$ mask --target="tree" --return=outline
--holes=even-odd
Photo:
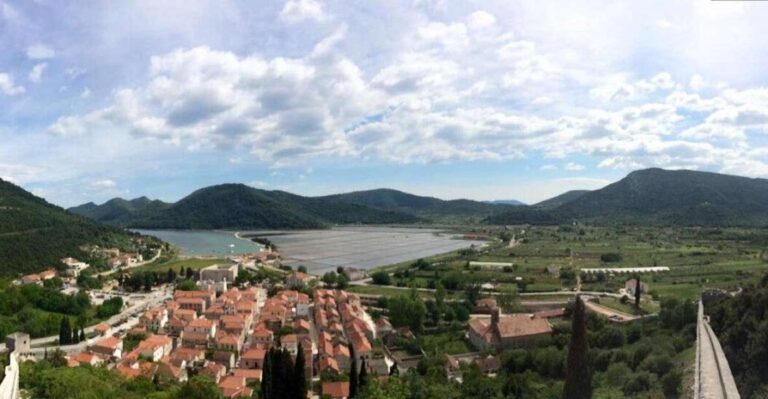
[[[390,320],[394,327],[408,326],[414,331],[418,332],[422,330],[424,321],[426,314],[426,307],[423,301],[407,296],[400,296],[389,299]]]
[[[84,328],[81,326],[80,332],[80,336],[79,338],[80,342],[82,342],[86,340],[86,336],[84,332]]]
[[[190,399],[223,399],[223,395],[222,392],[213,380],[206,376],[197,375],[191,378],[182,386],[178,396],[179,398]]]
[[[641,285],[640,277],[638,275],[636,279],[635,292],[635,307],[638,311],[640,308]]]
[[[361,390],[365,388],[368,383],[368,376],[367,367],[364,357],[361,361],[360,374],[359,372],[358,383],[358,390]]]
[[[298,345],[298,350],[295,362],[294,372],[293,373],[295,382],[294,383],[295,394],[294,397],[296,399],[305,399],[307,395],[307,380],[305,370],[305,364],[304,351],[300,342]]]
[[[501,292],[497,297],[498,303],[501,309],[506,313],[511,313],[515,311],[519,302],[517,301],[518,297],[516,287],[510,286],[502,288]]]
[[[678,397],[679,392],[682,381],[682,373],[678,370],[672,370],[662,377],[660,382],[662,386],[663,392],[669,397]]]
[[[172,268],[168,268],[167,274],[166,276],[166,280],[168,284],[175,282],[176,278],[176,273]]]
[[[376,272],[371,275],[373,283],[377,285],[391,285],[391,279],[389,273],[388,273],[384,271],[380,271]]]
[[[352,345],[349,345],[349,350],[351,359],[349,375],[349,398],[354,399],[358,392],[358,381],[357,360],[357,356]]]
[[[581,297],[577,295],[575,300],[575,304],[572,316],[572,328],[567,358],[566,371],[566,376],[563,394],[563,399],[588,399],[592,397],[591,374],[589,366],[588,349],[586,325],[585,307]]]
[[[349,280],[348,276],[344,273],[345,274],[339,274],[337,278],[337,289],[345,289],[347,288],[349,284]]]
[[[335,272],[331,271],[330,272],[326,272],[322,277],[322,281],[327,285],[325,286],[333,286],[336,284],[337,280],[337,275]]]
[[[480,298],[481,286],[478,282],[472,282],[464,285],[465,295],[466,300],[470,305],[474,307]]]
[[[272,385],[271,387],[272,379],[272,350],[271,348],[265,357],[263,367],[261,385],[260,387],[261,393],[260,397],[263,399],[271,399],[270,395],[272,391]]]
[[[302,273],[306,273],[308,272],[306,266],[300,265],[299,267],[298,265],[297,271]]]
[[[65,316],[61,319],[59,335],[59,345],[67,345],[71,343],[72,337],[72,333],[69,318]]]
[[[444,307],[446,292],[445,288],[442,283],[443,282],[438,281],[436,284],[435,293],[435,301],[439,309],[442,310]]]

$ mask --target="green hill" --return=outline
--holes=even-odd
[[[15,275],[38,271],[58,264],[60,259],[70,256],[77,257],[83,255],[79,247],[86,244],[92,244],[125,248],[130,245],[132,235],[121,230],[96,223],[84,217],[72,214],[59,207],[55,206],[15,185],[0,179],[0,275]]]
[[[492,224],[505,224],[528,223],[532,220],[544,220],[548,223],[566,223],[577,221],[605,224],[615,223],[702,226],[754,226],[768,224],[768,180],[742,177],[715,173],[684,170],[671,171],[656,168],[632,172],[623,179],[604,188],[586,193],[577,198],[550,209],[541,209],[526,207],[490,217],[485,221]]]
[[[200,189],[173,204],[157,205],[142,208],[131,214],[120,213],[121,217],[113,218],[111,211],[114,207],[115,199],[95,208],[88,204],[73,209],[103,222],[122,226],[148,228],[207,229],[222,229],[226,228],[247,229],[296,228],[320,228],[334,224],[369,224],[412,223],[418,221],[416,217],[357,205],[301,196],[281,191],[269,191],[257,189],[241,184],[223,184]]]
[[[590,192],[589,190],[572,190],[559,195],[540,202],[533,205],[532,206],[539,209],[554,209],[566,203],[573,201]]]
[[[131,200],[127,200],[120,198],[115,198],[108,201],[101,205],[97,205],[92,202],[68,209],[70,212],[90,218],[107,224],[116,225],[124,225],[129,223],[138,216],[143,217],[150,217],[158,214],[163,210],[168,208],[170,204],[157,200],[151,200],[146,197],[141,197]]]
[[[463,199],[453,200],[443,200],[433,197],[419,196],[390,189],[376,189],[374,190],[360,191],[327,196],[321,198],[333,201],[360,205],[383,210],[413,215],[423,219],[438,220],[443,220],[447,218],[476,218],[481,219],[497,213],[501,213],[514,207],[514,205],[489,203]]]

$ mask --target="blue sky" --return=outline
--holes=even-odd
[[[646,167],[687,168],[768,178],[768,116],[766,2],[654,1],[532,1],[350,0],[206,1],[65,2],[49,0],[0,1],[0,175],[63,207],[120,196],[147,196],[171,201],[209,184],[235,182],[311,195],[384,187],[444,198],[513,199],[535,202],[570,189],[595,189],[622,177],[632,170]]]

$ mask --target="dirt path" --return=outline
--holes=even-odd
[[[593,302],[585,301],[586,307],[595,312],[606,316],[607,317],[616,319],[617,317],[621,321],[630,321],[638,318],[642,316],[631,315],[614,309],[603,306]]]

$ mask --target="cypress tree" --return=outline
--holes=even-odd
[[[272,399],[271,393],[272,371],[272,364],[271,360],[272,354],[272,350],[271,348],[267,354],[266,354],[263,366],[261,386],[261,399]]]
[[[84,334],[84,329],[81,325],[80,334],[80,338],[79,336],[80,342],[82,342],[86,340],[85,332]]]
[[[280,353],[281,357],[282,371],[282,381],[291,383],[289,382],[295,381],[294,370],[295,372],[295,366],[292,357],[290,353],[287,349],[283,349]],[[293,394],[295,393],[295,387],[291,386],[284,386],[281,394],[280,398],[285,399],[291,399]]]
[[[297,399],[305,399],[307,395],[307,382],[305,370],[305,359],[302,345],[299,342],[297,355],[295,361],[295,365],[293,375],[295,381],[294,385],[295,395],[294,397]]]
[[[589,399],[592,397],[591,372],[589,368],[587,336],[586,335],[586,328],[585,307],[581,298],[577,295],[575,300],[575,304],[572,319],[572,331],[568,350],[566,368],[566,376],[563,394],[563,399]]]
[[[77,344],[80,342],[79,338],[79,334],[76,328],[75,327],[72,331],[71,345],[72,344]]]
[[[640,309],[640,305],[641,285],[640,278],[638,275],[636,279],[635,292],[635,308],[639,310]]]
[[[349,398],[353,399],[357,396],[358,390],[358,372],[356,354],[354,353],[354,349],[351,344],[349,347],[351,356],[351,361],[349,375]]]
[[[67,345],[71,343],[72,339],[71,326],[68,317],[64,316],[62,319],[60,327],[59,340],[60,345]]]
[[[364,358],[362,358],[361,361],[361,367],[358,379],[358,391],[362,391],[364,389],[368,382],[368,377],[367,366]]]

